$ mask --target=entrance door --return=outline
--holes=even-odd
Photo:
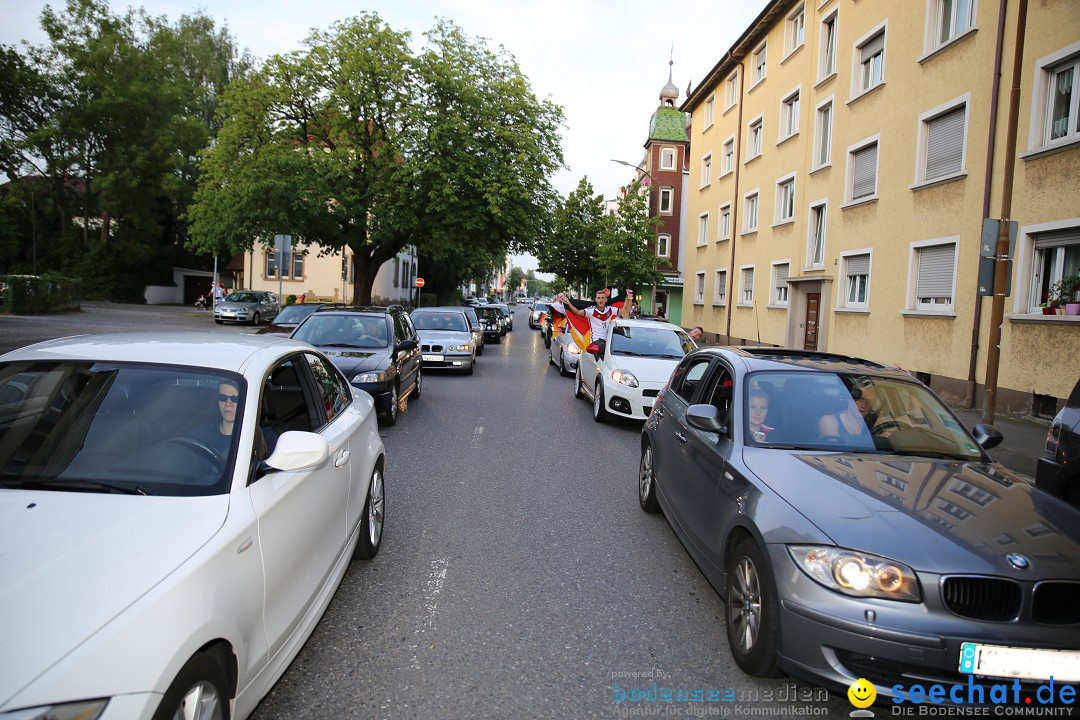
[[[805,321],[804,344],[804,350],[818,350],[818,338],[820,303],[821,293],[809,293],[806,295],[807,301],[807,305]]]
[[[656,291],[656,305],[654,306],[653,313],[656,314],[662,305],[663,313],[665,318],[669,317],[670,313],[668,292],[664,291]]]

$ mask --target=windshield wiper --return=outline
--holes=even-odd
[[[132,495],[151,495],[141,485],[127,486],[87,479],[61,478],[26,479],[10,477],[0,478],[0,484],[9,487],[18,487],[24,489],[71,490],[105,492],[115,492]]]
[[[377,349],[381,349],[377,346],[368,346],[355,344],[345,343],[335,343],[327,347],[337,347],[357,349],[366,349],[370,350]]]
[[[620,349],[613,350],[613,354],[617,354],[641,357],[645,355],[638,352]]]
[[[663,353],[661,354],[653,355],[653,357],[658,357],[666,359],[680,359],[684,356],[680,355]]]
[[[982,459],[981,457],[977,458],[947,452],[926,450],[908,450],[886,449],[883,453],[905,456],[923,457],[941,459],[950,459],[962,461],[978,461]]]

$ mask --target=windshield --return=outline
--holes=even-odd
[[[362,315],[345,315],[313,314],[308,318],[294,331],[292,338],[310,343],[316,346],[330,346],[360,348],[386,348],[389,341],[387,323],[384,316]]]
[[[319,306],[314,304],[308,305],[299,304],[286,307],[274,318],[274,324],[298,324],[307,317],[314,313]]]
[[[920,384],[899,379],[846,374],[810,372],[760,372],[752,375],[745,397],[745,437],[747,444],[812,449],[875,452],[977,461],[982,460],[982,454],[976,443],[941,402]]]
[[[422,312],[412,314],[413,324],[417,330],[434,330],[464,332],[469,331],[465,316],[458,312],[442,312],[438,313],[428,312]]]
[[[533,312],[538,314],[544,312],[548,311],[549,307],[546,303],[536,303],[533,308]]]
[[[253,293],[249,292],[233,292],[223,299],[225,302],[244,303],[256,303],[260,302],[260,297]]]
[[[245,385],[239,376],[216,371],[160,366],[71,362],[16,362],[0,365],[0,487],[68,491],[163,495],[215,495],[227,492],[242,415]]]
[[[655,357],[679,359],[696,347],[686,334],[681,331],[666,327],[633,327],[620,325],[615,327],[612,332],[611,352],[616,355]]]
[[[477,314],[486,321],[498,321],[501,317],[501,313],[497,308],[491,307],[482,307],[477,309]]]

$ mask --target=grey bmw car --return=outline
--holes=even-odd
[[[459,369],[469,376],[474,372],[476,349],[467,315],[461,309],[448,309],[418,308],[412,312],[411,317],[421,343],[422,361],[424,367]]]
[[[1027,690],[1052,678],[1059,685],[1080,685],[1080,511],[993,462],[986,452],[1003,439],[993,427],[977,425],[970,434],[934,393],[900,369],[846,356],[769,348],[701,348],[681,360],[642,429],[638,500],[645,511],[662,511],[691,557],[725,600],[729,648],[739,668],[756,677],[788,673],[832,689],[845,689],[861,677],[874,683],[882,700],[899,696],[911,685],[967,686],[968,681],[1021,683]]]

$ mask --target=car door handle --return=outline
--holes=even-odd
[[[658,405],[654,409],[654,414],[659,418],[663,418],[665,413],[663,407]]]
[[[349,462],[350,458],[350,451],[343,451],[340,456],[335,462],[335,467],[341,467],[345,465]]]
[[[675,431],[675,435],[680,443],[686,443],[687,439],[686,435],[680,431]]]

